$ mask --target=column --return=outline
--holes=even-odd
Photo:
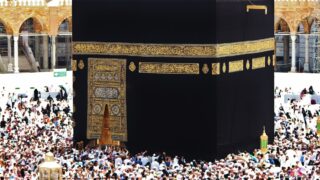
[[[19,37],[17,36],[15,36],[13,37],[14,41],[14,71],[15,73],[19,73],[18,57],[18,41]]]
[[[13,65],[12,58],[12,54],[11,47],[12,49],[11,44],[11,35],[9,35],[7,36],[7,40],[8,48],[7,46],[8,50],[8,72],[13,72]]]
[[[40,37],[36,35],[34,38],[35,38],[35,47],[34,51],[35,51],[34,55],[35,59],[36,62],[40,62]]]
[[[283,54],[284,64],[287,64],[289,60],[289,36],[285,35],[283,35]]]
[[[43,67],[44,69],[48,69],[48,63],[49,65],[48,60],[48,36],[46,35],[47,36],[43,36],[43,46],[42,44],[43,48]]]
[[[51,68],[53,69],[55,68],[56,60],[56,37],[57,36],[53,35],[51,37],[51,44],[52,42],[51,49]]]
[[[70,60],[69,51],[69,40],[68,36],[65,36],[65,44],[66,44],[65,48],[66,46],[65,50],[65,54],[66,68],[68,68],[69,64],[69,58]]]
[[[66,59],[67,63],[65,64],[67,64],[66,68],[69,69],[71,68],[71,61],[72,57],[71,48],[72,48],[71,46],[72,40],[71,36],[66,36],[67,42],[67,51],[66,55],[67,53],[67,57]]]
[[[292,47],[292,51],[291,58],[292,56],[291,63],[291,72],[296,72],[296,65],[295,67],[296,63],[296,49],[295,44],[296,46],[295,41],[297,37],[296,34],[292,34],[291,37],[292,45],[291,49]]]
[[[304,68],[304,72],[308,72],[310,71],[309,66],[310,68],[309,63],[309,34],[305,34],[305,55]]]

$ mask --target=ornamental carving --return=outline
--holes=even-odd
[[[95,72],[93,78],[97,81],[115,81],[115,82],[119,81],[119,77],[120,78],[117,72]]]
[[[223,73],[226,73],[227,67],[226,68],[226,63],[223,63],[222,70]]]
[[[134,62],[130,62],[129,67],[129,69],[132,73],[133,72],[136,70],[136,66],[135,66]]]
[[[119,115],[121,107],[120,109],[120,106],[117,104],[113,104],[115,105],[112,105],[111,109],[112,115],[116,115],[115,116]]]
[[[102,110],[102,106],[99,104],[95,104],[93,107],[93,114],[100,114]]]
[[[209,68],[207,64],[204,64],[202,68],[202,72],[205,74],[207,74],[209,72]]]
[[[83,60],[80,60],[78,64],[78,68],[81,70],[84,69],[85,66]]]
[[[249,70],[250,68],[250,61],[248,59],[246,62],[246,69]]]
[[[98,98],[109,99],[118,99],[119,97],[119,90],[117,88],[105,87],[99,87],[94,90],[94,96]]]
[[[150,62],[140,62],[139,65],[139,73],[143,73],[162,74],[199,74],[199,64],[197,63],[170,63]]]

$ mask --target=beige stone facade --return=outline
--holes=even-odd
[[[11,0],[7,0],[6,3],[1,3],[4,1],[0,1],[0,21],[4,24],[7,33],[13,35],[19,35],[21,26],[22,26],[23,22],[30,18],[33,18],[37,24],[35,28],[37,32],[46,34],[51,35],[57,35],[60,24],[65,20],[68,20],[69,24],[72,25],[72,11],[71,4],[66,4],[66,1],[61,1],[60,5],[56,6],[49,6],[45,1],[37,0],[19,0],[20,4],[18,3],[13,4]],[[27,2],[24,4],[21,2]],[[70,28],[73,26],[69,26]]]
[[[0,0],[0,21],[1,25],[0,42],[0,72],[13,72],[17,73],[21,70],[26,71],[48,71],[58,68],[65,68],[69,69],[71,66],[71,46],[72,24],[72,5],[71,0]],[[64,29],[59,31],[59,27],[63,24]],[[63,67],[59,64],[64,64]]]
[[[315,26],[318,22],[320,15],[320,1],[316,0],[275,0],[275,23],[274,28],[276,39],[277,45],[276,52],[281,50],[282,57],[278,58],[282,61],[282,65],[291,67],[291,72],[302,71],[307,72],[314,71],[318,71],[316,67],[318,62],[317,58],[313,56],[312,63],[310,63],[311,59],[310,54],[315,56],[314,47],[315,42],[319,40],[315,33],[311,33],[312,26],[315,30]],[[279,51],[276,55],[279,57]]]
[[[279,31],[278,30],[279,25],[285,30],[286,30],[291,33],[297,33],[298,28],[300,23],[302,23],[305,30],[305,34],[310,32],[310,28],[315,19],[319,18],[320,12],[320,1],[310,0],[275,0],[275,32]]]

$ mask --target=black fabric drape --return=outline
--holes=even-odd
[[[128,140],[126,144],[131,152],[135,153],[146,149],[152,152],[166,152],[170,154],[184,155],[189,158],[211,159],[223,156],[228,153],[240,150],[251,150],[259,147],[259,139],[264,125],[272,142],[273,136],[273,67],[266,64],[266,68],[251,70],[246,70],[239,72],[222,74],[215,76],[210,74],[188,75],[143,74],[136,71],[132,72],[127,69],[126,87],[127,99]],[[73,2],[73,41],[102,42],[152,43],[183,44],[206,44],[227,43],[260,39],[273,37],[273,1],[267,0],[252,0],[253,3],[267,5],[268,9],[267,16],[263,11],[257,10],[246,12],[246,6],[250,2],[237,0],[93,0],[78,0]],[[74,86],[76,94],[74,100],[76,111],[73,117],[76,121],[75,132],[75,141],[86,140],[87,96],[87,57],[118,58],[133,62],[137,65],[142,62],[200,63],[200,68],[206,63],[211,71],[211,63],[222,63],[237,60],[251,60],[256,57],[266,57],[271,58],[274,52],[269,51],[256,54],[219,58],[150,57],[92,55],[74,55],[73,59],[85,61],[85,70],[76,70]]]

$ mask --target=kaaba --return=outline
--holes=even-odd
[[[267,0],[100,0],[75,0],[73,4],[73,58],[72,62],[74,90],[74,141],[87,143],[102,138],[102,129],[107,126],[113,141],[123,142],[132,154],[146,150],[150,152],[164,152],[168,154],[209,160],[223,157],[227,154],[242,151],[251,151],[259,146],[259,139],[264,126],[269,137],[269,143],[272,143],[274,124],[273,102],[274,72],[274,1]]]

